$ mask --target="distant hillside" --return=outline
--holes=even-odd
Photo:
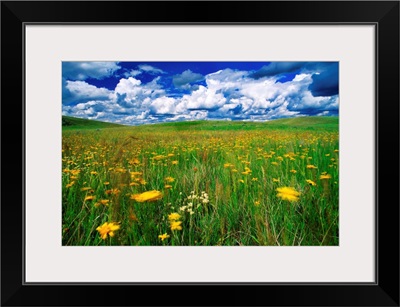
[[[135,126],[137,130],[150,131],[157,129],[161,129],[174,131],[187,130],[259,130],[268,129],[291,130],[317,130],[338,131],[339,121],[338,117],[311,116],[309,117],[305,117],[289,118],[272,120],[265,122],[237,121],[202,120],[192,121],[187,121],[163,123],[148,125]]]
[[[112,128],[123,127],[130,128],[141,131],[153,131],[159,129],[172,131],[191,130],[259,130],[268,129],[291,130],[317,130],[338,131],[339,123],[339,118],[337,117],[312,116],[271,120],[266,122],[236,121],[212,120],[183,121],[179,122],[173,122],[153,124],[148,124],[136,126],[130,126],[118,124],[78,118],[73,117],[63,116],[62,121],[63,130],[82,129],[93,129]]]
[[[281,127],[304,128],[313,128],[317,129],[321,128],[332,129],[337,129],[339,124],[339,117],[335,116],[306,116],[304,117],[286,118],[273,120],[266,122],[266,125]]]
[[[91,120],[85,119],[66,116],[62,116],[62,127],[64,130],[67,129],[96,129],[107,128],[122,127],[126,127],[126,126],[118,124],[99,121],[95,120]]]

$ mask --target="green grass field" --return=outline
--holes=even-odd
[[[198,121],[135,126],[125,126],[63,117],[62,158],[62,244],[78,246],[88,245],[122,245],[143,246],[166,245],[189,246],[299,246],[339,245],[339,240],[339,134],[337,117],[307,117],[275,120],[264,122]]]

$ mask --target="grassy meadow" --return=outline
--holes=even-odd
[[[307,117],[276,120],[265,122],[198,121],[145,125],[131,127],[63,117],[62,146],[62,245],[67,246],[128,245],[133,246],[312,246],[339,245],[339,133],[337,117]]]

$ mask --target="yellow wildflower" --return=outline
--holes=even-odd
[[[80,172],[80,170],[70,170],[70,173],[75,176],[77,176]]]
[[[114,194],[116,195],[120,193],[121,191],[119,189],[115,188],[115,189],[106,190],[105,192],[108,196],[110,194]]]
[[[131,200],[132,199],[138,202],[148,202],[160,200],[162,198],[162,194],[161,192],[156,190],[151,190],[153,191],[147,191],[143,193],[139,194],[135,194],[131,196]]]
[[[297,201],[299,198],[300,193],[295,190],[294,188],[290,187],[280,187],[282,188],[278,188],[275,190],[279,193],[276,195],[284,200],[293,201]]]
[[[168,219],[171,221],[175,221],[180,219],[181,217],[181,215],[177,213],[172,213],[168,215]]]
[[[331,175],[329,174],[322,174],[320,177],[321,180],[328,179],[332,178],[331,177]]]
[[[317,167],[313,165],[307,165],[306,168],[309,169],[317,169]]]
[[[165,156],[163,155],[158,155],[154,157],[153,158],[153,159],[159,161],[157,160],[161,160],[165,158]]]
[[[182,230],[182,225],[181,227],[182,221],[172,221],[170,224],[171,231],[172,230]]]
[[[313,186],[317,185],[316,184],[315,182],[309,179],[307,179],[306,182]]]
[[[100,205],[104,205],[108,206],[109,200],[103,199],[101,200],[95,204],[95,207],[99,207]]]
[[[102,239],[105,240],[107,237],[108,234],[111,237],[115,236],[114,235],[114,231],[120,229],[120,225],[117,224],[119,223],[109,222],[111,223],[105,222],[104,224],[96,228],[96,229],[99,233]]]
[[[66,185],[66,188],[69,188],[75,184],[75,181],[73,181],[69,183]]]
[[[169,176],[170,177],[166,177],[165,180],[166,182],[170,183],[175,181],[175,179],[174,178]]]
[[[93,195],[89,196],[86,196],[84,200],[85,201],[89,200],[93,200],[97,197],[95,196],[91,196]]]
[[[162,234],[158,236],[162,241],[170,237],[171,236],[166,233],[165,233],[163,234]]]

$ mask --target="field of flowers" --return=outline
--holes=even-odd
[[[338,129],[325,129],[321,127],[283,128],[250,123],[237,125],[194,122],[190,124],[167,124],[120,128],[63,130],[62,143],[62,244],[70,246],[117,245],[146,246],[164,245],[187,246],[282,246],[339,245],[339,140]]]

